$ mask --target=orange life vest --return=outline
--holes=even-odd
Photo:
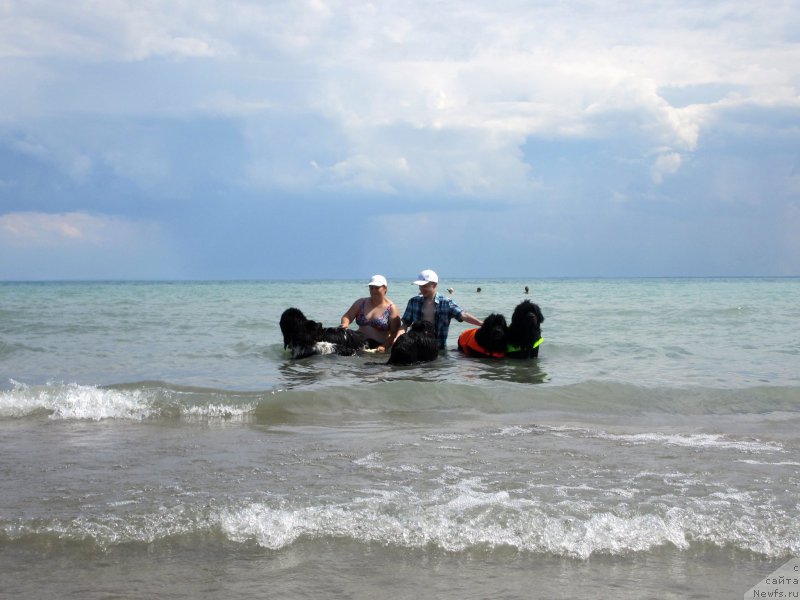
[[[498,353],[490,352],[479,345],[475,339],[475,335],[478,329],[474,328],[463,331],[459,336],[458,341],[459,348],[467,355],[469,355],[499,358],[504,357],[505,353]]]

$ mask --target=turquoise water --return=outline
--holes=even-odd
[[[463,308],[479,316],[511,310],[524,297],[539,302],[546,317],[541,357],[533,362],[471,360],[452,350],[426,366],[391,368],[374,356],[289,359],[283,348],[277,319],[290,305],[331,326],[366,288],[363,282],[0,283],[0,469],[6,482],[0,491],[0,588],[15,597],[385,597],[520,597],[564,597],[577,594],[605,597],[737,597],[800,550],[797,497],[800,491],[800,279],[443,280]],[[402,308],[417,287],[390,279],[389,296]],[[452,322],[448,347],[466,325]]]
[[[317,320],[335,325],[352,300],[364,294],[364,284],[337,282],[112,283],[0,284],[2,324],[0,350],[6,376],[28,383],[73,382],[91,385],[156,380],[182,385],[217,386],[224,389],[262,390],[296,383],[285,376],[278,317],[288,305],[297,306]],[[600,380],[642,385],[740,387],[756,385],[798,385],[800,282],[796,279],[655,279],[637,280],[444,281],[442,287],[456,286],[454,297],[464,309],[481,316],[497,311],[509,316],[517,302],[526,298],[521,289],[527,284],[545,312],[546,352],[539,364],[547,367],[548,380],[553,386]],[[452,369],[484,367],[461,361],[443,360],[438,378],[459,381],[461,376]],[[392,286],[389,295],[402,308],[417,288],[406,283]],[[449,346],[454,347],[458,333],[469,325],[452,322]]]

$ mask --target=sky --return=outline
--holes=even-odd
[[[800,4],[795,0],[638,0],[452,0],[385,2],[306,0],[0,0],[0,280],[107,279],[362,279],[375,273],[412,280],[421,269],[434,268],[444,277],[800,276]]]

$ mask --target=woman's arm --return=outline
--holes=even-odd
[[[400,331],[401,323],[399,312],[395,304],[391,304],[389,311],[389,335],[386,342],[385,347],[387,350],[391,348],[394,342],[398,336]]]
[[[340,327],[345,328],[349,327],[350,323],[354,320],[358,313],[360,306],[364,299],[360,299],[362,298],[356,300],[348,310],[342,315],[340,323]]]

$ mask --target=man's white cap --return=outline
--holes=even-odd
[[[388,287],[388,283],[384,276],[377,274],[372,276],[371,280],[369,281],[368,286],[375,286],[377,287],[384,286]]]
[[[428,269],[420,272],[417,278],[413,283],[416,285],[424,285],[431,282],[438,284],[438,276],[436,272],[432,270]]]

